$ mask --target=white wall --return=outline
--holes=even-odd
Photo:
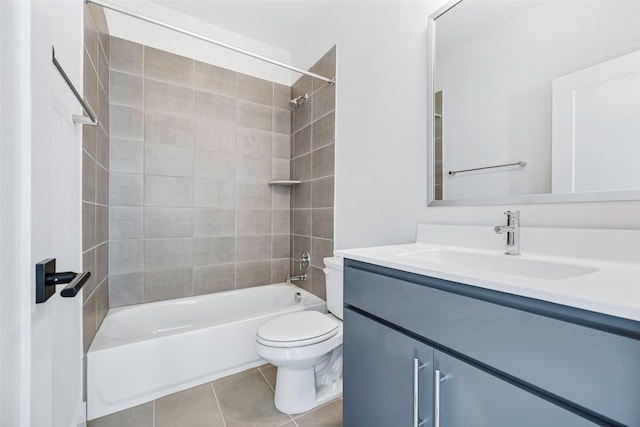
[[[229,50],[126,15],[105,9],[110,35],[160,49],[232,70],[289,86],[292,81],[292,72]],[[110,3],[152,18],[193,32],[277,61],[290,64],[292,54],[288,51],[207,23],[148,1],[136,0],[117,0]]]
[[[510,20],[483,34],[477,35],[458,48],[437,57],[436,90],[443,90],[444,117],[443,192],[445,200],[528,194],[545,194],[551,192],[551,138],[552,96],[551,83],[553,79],[639,49],[638,40],[637,4],[630,2],[565,2],[543,2]],[[449,176],[446,171],[522,161],[529,163],[523,168],[512,168]],[[443,16],[437,27],[459,25],[462,17],[456,15],[462,4]],[[567,23],[571,24],[571,31],[567,31]]]
[[[426,207],[426,69],[426,40],[427,16],[446,1],[377,1],[373,2],[335,2],[329,17],[331,26],[324,21],[314,23],[308,32],[314,36],[292,54],[293,62],[307,67],[330,46],[337,45],[335,248],[343,248],[409,242],[415,240],[416,223],[470,224],[492,225],[505,223],[503,212],[507,207],[521,209],[523,226],[618,228],[640,229],[640,201],[624,202],[469,207]]]

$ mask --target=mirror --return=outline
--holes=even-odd
[[[429,36],[431,67],[429,71],[429,153],[428,200],[430,206],[618,200],[640,200],[640,0],[559,1],[555,0],[458,0],[445,6],[430,17]]]

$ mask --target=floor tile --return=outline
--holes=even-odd
[[[156,400],[155,427],[224,427],[224,423],[217,403],[215,399],[211,385],[209,383],[189,389]]]
[[[270,364],[260,366],[259,369],[262,374],[265,378],[266,380],[273,390],[275,390],[277,373],[277,367]]]
[[[342,427],[342,399],[336,399],[328,404],[295,418],[296,424],[300,427]]]
[[[90,421],[88,427],[249,427],[342,427],[342,400],[338,399],[320,408],[295,416],[295,421],[291,416],[278,412],[273,403],[277,368],[269,363],[258,368],[253,369],[203,385],[182,391],[136,407]],[[154,423],[154,404],[155,406],[155,426]]]
[[[217,380],[213,383],[227,427],[257,427],[278,426],[287,422],[291,417],[280,412],[275,408],[273,400],[273,392],[258,369],[252,369],[228,377]]]
[[[89,421],[87,425],[89,427],[153,427],[153,401],[145,404],[137,406],[112,414]]]

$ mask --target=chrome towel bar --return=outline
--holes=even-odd
[[[448,174],[451,175],[455,175],[459,173],[482,170],[495,168],[499,168],[512,166],[516,166],[525,167],[528,163],[524,161],[517,161],[519,162],[504,164],[496,165],[484,167],[474,168],[462,170],[453,171],[449,171]]]
[[[96,115],[88,104],[79,93],[56,58],[55,53],[55,49],[56,48],[52,47],[52,60],[54,65],[65,81],[81,105],[83,109],[88,116],[80,115],[73,115],[72,119],[75,124],[86,124],[94,126],[98,126],[98,119]]]

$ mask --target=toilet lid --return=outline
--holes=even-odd
[[[258,341],[266,345],[281,347],[290,347],[308,345],[323,341],[337,334],[338,330],[338,323],[325,314],[315,311],[302,311],[281,316],[267,322],[260,326],[257,331],[257,337]]]

